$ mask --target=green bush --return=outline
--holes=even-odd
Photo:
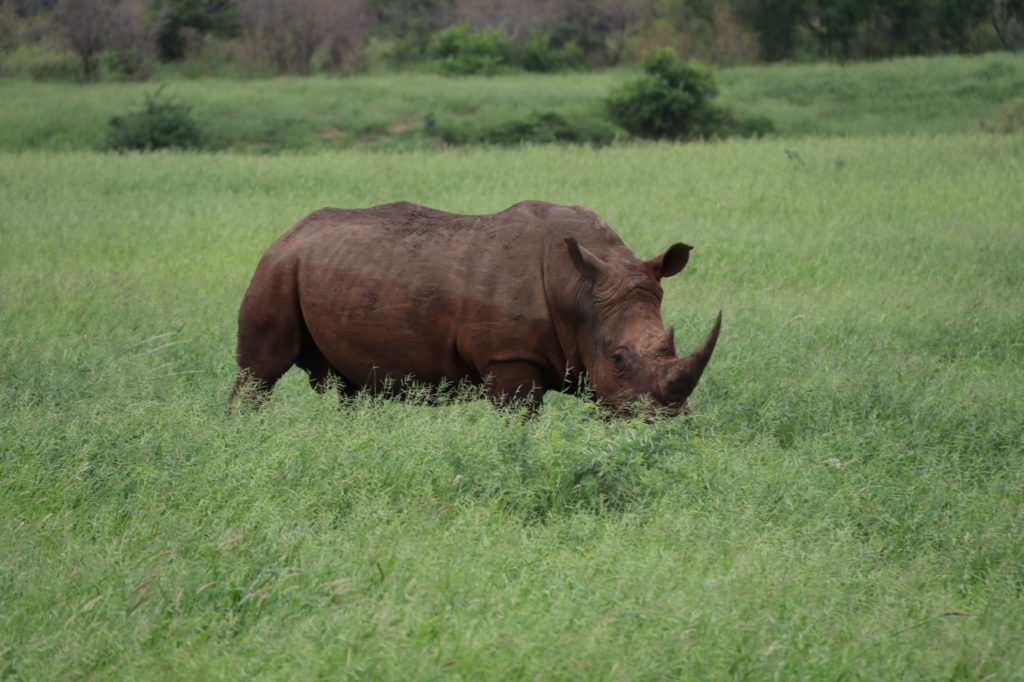
[[[99,53],[98,62],[104,74],[116,80],[142,80],[148,76],[147,66],[144,58],[139,52],[132,50],[106,50]]]
[[[486,144],[511,145],[531,143],[555,143],[605,145],[610,144],[616,137],[616,129],[605,122],[585,120],[570,120],[555,112],[534,112],[524,117],[516,118],[493,125],[482,128],[477,135],[477,141]]]
[[[646,75],[627,83],[612,92],[606,103],[612,120],[629,132],[640,137],[659,139],[681,139],[710,138],[728,131],[730,116],[724,109],[714,106],[711,101],[717,92],[712,70],[694,61],[682,62],[671,49],[666,48],[650,54],[644,65]]]
[[[534,32],[529,35],[523,50],[522,63],[524,70],[535,72],[551,72],[582,68],[586,65],[586,56],[583,50],[574,43],[566,43],[559,46],[554,45],[551,36],[538,32]]]
[[[112,117],[109,122],[107,148],[117,150],[139,150],[146,151],[165,148],[175,148],[186,149],[201,147],[204,139],[201,129],[191,112],[192,107],[176,101],[170,96],[163,96],[163,85],[155,93],[146,96],[143,110]]]
[[[555,112],[533,112],[523,116],[513,117],[474,128],[463,125],[453,126],[438,125],[431,120],[427,130],[449,144],[486,144],[506,146],[525,144],[584,144],[603,146],[612,143],[620,132],[605,120],[579,119],[571,120]]]
[[[465,23],[458,23],[436,34],[430,49],[431,56],[438,60],[440,70],[447,75],[460,75],[479,74],[490,75],[511,69],[513,64],[513,47],[511,42],[501,31],[494,29],[485,29],[473,32]]]

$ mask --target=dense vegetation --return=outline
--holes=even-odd
[[[707,678],[1013,679],[1024,667],[1024,419],[1023,136],[960,135],[615,147],[289,155],[0,153],[0,369],[0,676],[22,678],[539,678],[550,679]],[[642,256],[681,238],[697,246],[686,273],[667,283],[664,313],[683,346],[699,337],[720,306],[726,318],[719,349],[694,399],[695,417],[653,424],[598,419],[588,402],[553,395],[534,422],[503,415],[482,400],[435,407],[362,398],[347,406],[310,391],[300,373],[287,374],[266,411],[224,418],[223,405],[233,376],[234,313],[258,256],[275,236],[314,207],[410,199],[457,211],[492,212],[527,196],[585,205],[599,211]]]
[[[1016,50],[1024,43],[1024,0],[910,0],[893,3],[879,0],[570,0],[156,0],[5,0],[0,6],[0,74],[25,74],[35,78],[115,78],[144,79],[173,65],[188,72],[307,73],[313,71],[343,72],[396,67],[434,70],[451,75],[506,72],[510,70],[553,71],[635,63],[659,47],[719,65],[771,60],[876,58],[946,52],[975,53],[993,49]]]
[[[686,140],[765,135],[776,131],[775,121],[763,112],[735,111],[712,99],[718,91],[715,72],[692,57],[725,64],[784,59],[869,57],[1018,48],[1024,39],[1024,0],[920,0],[900,4],[838,0],[615,0],[603,2],[512,0],[496,3],[470,0],[159,0],[7,0],[0,5],[0,76],[37,80],[140,81],[198,75],[253,78],[287,73],[407,71],[448,76],[506,76],[520,71],[553,72],[642,63],[644,74],[606,94],[604,102],[580,114],[533,106],[528,111],[507,111],[497,120],[473,120],[461,113],[451,118],[433,111],[418,111],[381,129],[353,133],[333,123],[323,128],[343,146],[410,130],[397,145],[519,144],[552,142],[603,145],[631,138]],[[308,119],[291,119],[265,134],[271,141],[227,139],[192,116],[193,102],[146,93],[143,108],[109,113],[105,147],[118,150],[148,150],[165,147],[217,149],[241,144],[259,149],[314,145]]]

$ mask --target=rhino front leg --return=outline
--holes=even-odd
[[[538,410],[546,390],[543,384],[543,373],[540,367],[529,362],[516,361],[491,363],[484,375],[488,377],[487,389],[491,400],[498,405],[505,405],[515,402],[522,402],[533,416]]]

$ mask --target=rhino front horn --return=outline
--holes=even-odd
[[[679,361],[674,372],[667,382],[667,392],[674,402],[681,402],[689,396],[697,385],[714,351],[720,332],[722,313],[719,311],[714,324],[705,338],[687,357]]]

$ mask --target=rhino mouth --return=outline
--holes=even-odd
[[[674,418],[681,415],[686,416],[690,415],[692,411],[686,399],[681,402],[667,402],[654,399],[652,402],[652,410],[644,416],[647,423],[653,423],[662,419]]]
[[[628,418],[641,417],[648,423],[653,423],[660,420],[668,419],[682,415],[685,416],[693,413],[686,399],[680,402],[673,402],[660,399],[650,393],[638,397],[624,398],[617,401],[606,403],[608,417]]]
[[[656,420],[658,416],[673,417],[683,414],[689,414],[688,398],[696,387],[715,349],[721,328],[722,314],[720,310],[714,323],[703,341],[685,358],[667,361],[658,371],[660,376],[654,391],[636,396],[626,396],[624,391],[617,394],[611,402],[613,410],[621,416],[651,415]]]

